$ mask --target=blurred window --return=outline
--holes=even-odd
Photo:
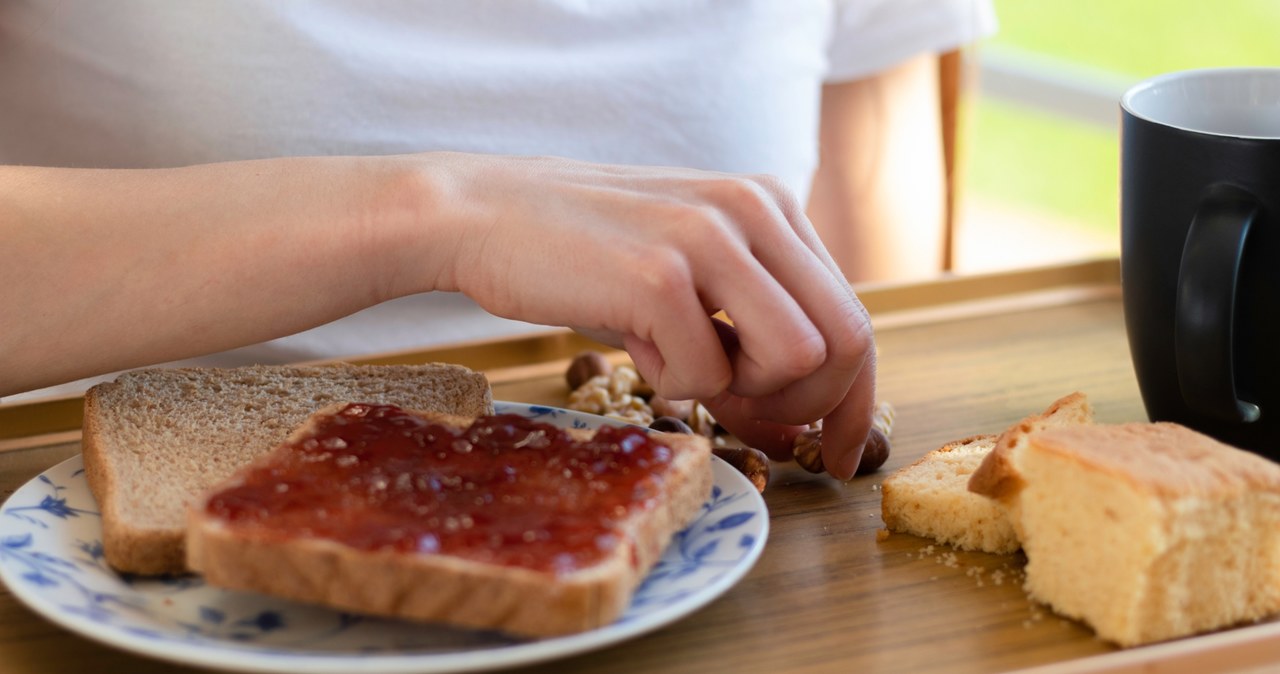
[[[1118,254],[1119,97],[1130,85],[1153,75],[1176,70],[1230,66],[1280,66],[1280,0],[1083,0],[1071,3],[1036,0],[995,0],[1000,23],[999,33],[977,48],[976,94],[964,110],[955,266],[959,272],[1027,267]]]

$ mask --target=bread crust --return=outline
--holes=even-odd
[[[129,525],[126,517],[119,511],[129,495],[120,493],[125,480],[120,474],[119,459],[105,446],[104,433],[100,428],[105,417],[98,396],[91,393],[85,396],[85,411],[82,429],[82,452],[87,482],[101,513],[104,559],[113,569],[141,575],[156,575],[180,573],[185,570],[185,555],[181,542],[183,531],[166,528],[136,528]]]
[[[1157,498],[1172,499],[1233,496],[1249,492],[1280,492],[1280,472],[1274,463],[1256,454],[1228,446],[1208,436],[1169,422],[1119,424],[1107,426],[1070,426],[1047,429],[1037,433],[1032,440],[1037,449],[1123,482],[1136,491],[1146,492]]]
[[[602,562],[566,574],[471,561],[446,555],[361,550],[328,540],[301,537],[282,540],[246,534],[205,513],[204,505],[217,487],[188,510],[187,564],[213,585],[252,591],[364,613],[503,631],[521,636],[546,637],[585,631],[610,623],[625,611],[635,590],[673,537],[699,512],[712,486],[710,444],[701,436],[660,434],[675,453],[661,483],[660,494],[629,518],[615,550]],[[469,424],[472,418],[417,412],[431,421],[459,427]],[[329,408],[318,413],[289,439],[304,437],[317,417],[336,411]],[[575,429],[567,431],[579,440],[589,438],[594,432]],[[271,462],[275,452],[254,463]]]
[[[1092,424],[1093,412],[1086,395],[1081,392],[1073,392],[1055,401],[1042,413],[1030,416],[1001,433],[993,450],[971,476],[968,487],[971,492],[1010,503],[1025,484],[1015,464],[1015,455],[1018,448],[1025,443],[1030,435],[1039,430],[1066,424]]]
[[[315,409],[360,391],[368,401],[427,406],[436,411],[472,415],[492,412],[492,396],[485,376],[457,365],[432,363],[423,365],[363,366],[340,364],[321,366],[252,366],[233,368],[182,368],[137,370],[91,388],[85,395],[82,446],[87,482],[102,514],[104,558],[115,570],[141,575],[185,574],[185,508],[204,490],[257,457],[267,453]]]

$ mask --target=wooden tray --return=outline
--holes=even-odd
[[[1118,261],[1108,260],[907,285],[862,287],[859,294],[872,313],[879,347],[879,397],[897,408],[892,456],[880,473],[843,483],[778,464],[766,493],[773,533],[759,564],[735,589],[692,616],[658,632],[609,649],[520,671],[807,672],[1144,672],[1259,671],[1280,666],[1280,623],[1271,622],[1123,652],[1096,639],[1088,629],[1029,601],[1019,586],[1022,557],[959,552],[902,534],[878,543],[880,482],[885,475],[952,439],[998,430],[1074,389],[1088,392],[1101,422],[1145,420],[1130,363],[1121,314]],[[563,405],[568,393],[562,377],[570,357],[593,343],[567,332],[359,359],[363,362],[456,362],[484,371],[493,383],[495,399]],[[0,589],[0,660],[10,672],[64,671],[141,672],[185,670],[101,647],[42,621]],[[79,397],[0,406],[0,498],[55,462],[78,452]]]

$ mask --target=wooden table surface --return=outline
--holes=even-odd
[[[765,495],[772,523],[769,542],[754,569],[724,596],[679,622],[620,645],[516,671],[579,672],[990,672],[1032,668],[1044,672],[1104,671],[1119,672],[1265,671],[1269,662],[1280,668],[1280,624],[1269,623],[1147,648],[1119,651],[1095,639],[1088,629],[1028,600],[1020,586],[1022,557],[960,552],[904,534],[876,540],[881,527],[879,484],[887,474],[952,439],[996,431],[1074,390],[1089,394],[1100,422],[1145,420],[1129,359],[1118,294],[1091,269],[1073,272],[1092,283],[1090,292],[1066,295],[1041,293],[1026,301],[944,302],[965,309],[949,312],[900,289],[863,295],[877,319],[879,397],[896,408],[892,457],[880,472],[844,483],[776,463]],[[44,620],[0,587],[0,671],[16,674],[43,672],[144,673],[195,670],[128,654],[82,638]],[[474,364],[492,375],[495,399],[565,405],[562,353],[506,353],[497,345],[492,367]],[[78,442],[64,434],[48,437],[70,441],[13,443],[0,454],[0,499],[56,462],[79,452]],[[1104,281],[1114,277],[1114,263],[1103,272]],[[1002,293],[970,288],[974,295]],[[873,299],[888,303],[880,314]]]

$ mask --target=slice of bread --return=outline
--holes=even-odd
[[[702,435],[645,433],[641,429],[567,430],[512,416],[470,418],[406,411],[393,407],[353,404],[320,411],[278,448],[217,487],[189,510],[188,564],[212,585],[255,591],[356,612],[495,630],[523,636],[544,637],[580,632],[614,622],[629,605],[632,594],[674,535],[700,511],[711,488],[711,446]]]
[[[1092,422],[1092,410],[1084,393],[1075,392],[1055,401],[1044,412],[1028,416],[999,435],[980,435],[950,443],[928,453],[914,463],[895,472],[882,483],[882,517],[888,530],[924,537],[962,549],[1004,554],[1018,551],[1020,544],[1006,504],[971,492],[969,486],[971,479],[997,447],[1016,444],[1028,432],[1034,429]]]
[[[1031,596],[1063,614],[1087,622],[1102,639],[1127,647],[1254,621],[1280,611],[1280,465],[1232,447],[1178,425],[1167,423],[1134,423],[1118,425],[1076,425],[1037,431],[1010,445],[998,462],[994,452],[989,458],[988,482],[974,482],[1017,502],[1016,522],[1028,560],[1025,586]]]
[[[421,409],[469,415],[492,412],[491,393],[485,376],[454,364],[429,364],[413,366],[254,366],[237,368],[149,369],[125,373],[112,382],[97,385],[86,392],[82,442],[87,480],[102,513],[104,554],[108,563],[119,571],[144,575],[185,573],[184,549],[185,508],[204,491],[277,445],[313,412],[334,402],[350,400],[394,403]]]

